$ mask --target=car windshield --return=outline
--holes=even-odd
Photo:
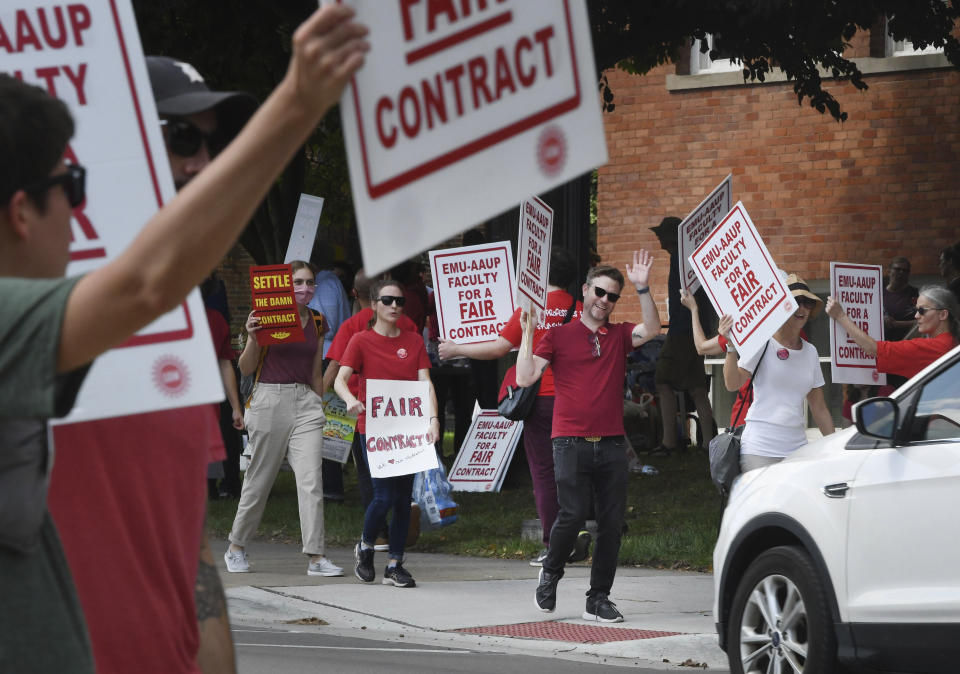
[[[915,441],[932,440],[960,440],[960,360],[925,384],[918,403],[912,428],[911,439]]]

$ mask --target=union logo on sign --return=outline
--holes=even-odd
[[[537,153],[538,165],[545,176],[552,177],[561,173],[565,165],[567,156],[565,135],[557,125],[550,125],[543,130],[538,138]]]
[[[189,371],[184,361],[175,356],[167,354],[157,358],[153,365],[152,372],[153,381],[158,391],[169,397],[178,397],[182,395],[188,390],[190,383]]]

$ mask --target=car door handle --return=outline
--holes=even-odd
[[[836,483],[827,485],[823,487],[823,494],[830,498],[841,498],[845,497],[849,489],[849,485],[844,482],[840,483]]]

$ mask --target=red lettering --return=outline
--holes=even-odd
[[[487,65],[484,57],[475,57],[468,62],[469,74],[473,104],[475,109],[480,109],[480,103],[478,91],[482,91],[487,103],[492,102],[492,97],[486,82],[487,70]]]
[[[82,31],[89,29],[92,24],[91,16],[88,8],[82,4],[74,4],[67,7],[70,23],[73,30],[73,35],[76,46],[83,46],[83,42]]]
[[[447,114],[445,100],[443,96],[443,90],[441,76],[438,74],[435,79],[435,90],[431,88],[428,80],[424,79],[422,83],[422,89],[424,106],[426,113],[428,129],[432,129],[434,125],[434,112],[439,118],[440,123],[447,123]]]
[[[495,95],[496,99],[500,99],[504,89],[509,89],[511,93],[515,93],[516,89],[504,49],[501,47],[496,50],[496,70],[495,77],[496,93]]]
[[[436,20],[439,15],[444,15],[449,23],[453,23],[457,21],[457,17],[455,9],[451,0],[428,0],[427,19],[427,33],[436,31]]]
[[[416,92],[412,87],[406,86],[401,90],[398,103],[399,111],[400,123],[406,136],[411,138],[416,136],[419,131],[421,118]],[[407,111],[412,104],[412,110],[413,120],[408,119]]]
[[[58,31],[58,37],[54,38],[51,34],[47,18],[47,11],[42,8],[38,9],[41,31],[48,46],[55,49],[61,48],[65,46],[67,39],[67,31],[64,21],[62,8],[57,6],[52,9],[57,23]]]
[[[552,76],[552,63],[549,49],[548,40],[554,36],[554,31],[552,26],[548,26],[534,33],[534,40],[541,45],[543,52],[547,77]]]
[[[383,114],[385,110],[392,111],[394,107],[392,102],[388,97],[384,96],[379,99],[376,105],[377,130],[380,141],[384,148],[391,148],[396,143],[397,137],[397,131],[395,126],[390,126],[390,133],[385,133],[383,121]]]
[[[87,63],[81,63],[76,74],[72,70],[67,64],[63,66],[64,73],[73,85],[76,92],[79,105],[86,105],[86,100],[84,88]]]
[[[375,396],[371,401],[371,418],[377,418],[380,407],[383,405],[383,400],[384,400],[382,396]]]
[[[453,85],[457,112],[458,117],[463,115],[463,107],[460,89],[460,79],[464,74],[465,70],[463,65],[459,64],[446,70],[444,74],[444,78]]]
[[[16,11],[17,49],[18,52],[22,52],[25,45],[30,44],[38,51],[42,50],[42,46],[31,24],[26,11],[21,9]]]
[[[420,0],[400,0],[404,37],[406,41],[412,40],[414,36],[410,12],[412,6],[419,3]]]
[[[532,51],[534,45],[525,35],[517,41],[514,52],[515,69],[519,80],[524,87],[529,87],[534,83],[536,76],[536,67],[532,65],[530,69],[525,73],[522,68],[521,59],[521,50]]]

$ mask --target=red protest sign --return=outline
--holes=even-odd
[[[250,267],[250,278],[252,302],[256,317],[260,320],[261,329],[257,334],[257,343],[262,346],[281,343],[303,342],[305,339],[293,290],[291,265],[287,264],[276,265],[256,266]]]

